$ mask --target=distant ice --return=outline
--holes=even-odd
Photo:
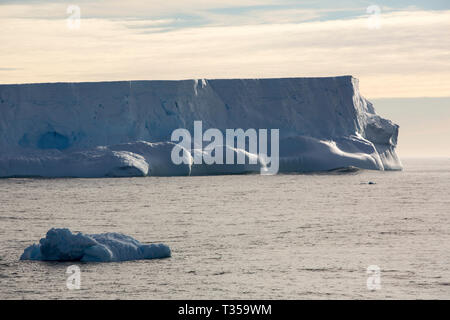
[[[58,229],[52,228],[47,232],[46,237],[41,239],[39,244],[34,244],[26,248],[19,260],[65,261],[100,262],[112,262],[133,260],[166,258],[171,256],[171,250],[167,245],[161,244],[143,244],[131,237],[120,233],[88,234],[78,233],[74,234],[68,229]]]

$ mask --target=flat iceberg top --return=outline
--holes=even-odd
[[[167,245],[161,244],[143,244],[131,237],[120,233],[86,234],[80,233],[73,234],[69,229],[60,229],[52,228],[47,232],[46,237],[41,239],[39,244],[34,244],[26,248],[19,260],[63,261],[102,262],[113,262],[134,260],[166,258],[171,256],[171,250]]]

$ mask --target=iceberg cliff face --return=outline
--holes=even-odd
[[[214,128],[222,130],[238,128],[246,129],[251,128],[280,129],[280,172],[329,170],[341,167],[352,166],[366,169],[385,170],[401,169],[401,164],[395,152],[399,126],[376,115],[372,104],[359,95],[357,79],[347,76],[342,77],[315,78],[155,81],[128,81],[118,82],[0,85],[0,177],[15,176],[63,176],[86,177],[207,174],[216,173],[237,173],[257,170],[254,165],[237,167],[194,165],[190,164],[177,166],[170,161],[170,152],[174,145],[170,140],[172,131],[178,128],[185,128],[192,132],[194,121],[203,120],[203,130]]]

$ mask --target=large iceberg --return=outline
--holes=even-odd
[[[371,103],[359,95],[358,80],[350,76],[322,78],[241,79],[219,80],[141,81],[0,85],[0,177],[25,176],[67,177],[146,176],[196,175],[230,173],[257,172],[262,164],[252,165],[216,165],[194,164],[190,153],[186,151],[188,161],[176,166],[171,160],[171,152],[175,144],[171,139],[172,130],[184,128],[193,133],[194,121],[202,120],[204,130],[215,128],[223,131],[234,128],[279,129],[279,172],[299,172],[322,171],[351,166],[365,169],[384,170],[400,170],[402,166],[395,152],[399,126],[377,115]],[[244,152],[247,158],[256,156],[230,146],[223,147],[233,149],[236,154]]]
[[[171,252],[169,247],[163,244],[143,244],[131,237],[120,233],[88,234],[78,233],[74,234],[68,229],[58,229],[52,228],[47,232],[46,237],[41,239],[39,244],[34,244],[25,249],[19,260],[65,261],[100,262],[113,262],[133,260],[166,258],[171,256]]]

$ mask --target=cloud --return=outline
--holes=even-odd
[[[199,12],[220,8],[243,8],[251,6],[262,6],[273,5],[273,2],[269,0],[230,0],[226,1],[218,0],[180,0],[158,1],[127,0],[125,4],[123,0],[84,0],[34,1],[30,0],[26,1],[7,1],[0,4],[0,17],[17,18],[34,18],[38,19],[61,18],[65,16],[65,10],[68,5],[77,5],[82,9],[84,18],[100,18],[105,19],[114,18],[118,19],[137,18],[148,18],[182,14],[191,14],[195,15]]]
[[[66,26],[66,12],[56,14],[58,3],[44,6],[49,9],[46,17],[37,17],[32,15],[46,10],[33,5],[33,13],[26,10],[22,12],[13,5],[9,15],[1,17],[0,59],[5,67],[13,66],[21,69],[2,72],[1,83],[159,79],[206,78],[320,76],[351,74],[359,78],[363,94],[370,97],[446,96],[450,85],[450,40],[448,36],[450,25],[450,11],[425,11],[417,10],[382,13],[381,29],[371,30],[367,27],[368,17],[363,9],[359,17],[320,21],[324,11],[280,8],[274,11],[250,9],[239,15],[214,13],[205,13],[207,8],[218,8],[218,2],[198,0],[197,5],[203,5],[202,10],[192,9],[190,17],[198,23],[170,13],[178,5],[186,7],[178,1],[169,1],[168,5],[151,4],[141,8],[141,15],[132,19],[125,13],[120,17],[119,7],[110,8],[105,17],[98,18],[101,0],[90,6],[90,18],[86,18],[82,9],[81,30],[69,30]],[[268,1],[232,1],[233,4],[262,5]],[[133,0],[127,6],[126,13],[138,8],[138,2]],[[152,8],[158,11],[150,18],[145,18],[143,12]],[[185,16],[190,11],[183,8]]]

